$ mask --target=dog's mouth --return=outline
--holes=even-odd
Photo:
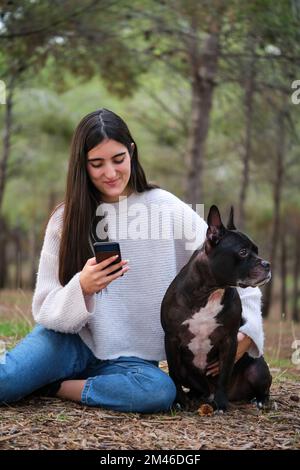
[[[258,287],[263,285],[270,281],[272,276],[271,272],[269,272],[266,277],[257,283],[256,286],[258,286]]]
[[[268,282],[269,282],[272,276],[271,273],[271,271],[269,271],[265,277],[257,280],[248,278],[250,279],[239,281],[237,283],[238,286],[243,288],[250,287],[258,287],[262,286]]]

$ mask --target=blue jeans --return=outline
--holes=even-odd
[[[82,404],[90,406],[97,406],[117,411],[150,413],[170,410],[176,395],[176,388],[171,378],[158,367],[158,362],[145,360],[135,357],[121,357],[111,360],[98,360],[77,334],[65,334],[46,329],[38,324],[29,334],[10,351],[6,355],[5,363],[0,365],[0,403],[8,403],[17,401],[49,383],[64,379],[87,379],[81,397]]]

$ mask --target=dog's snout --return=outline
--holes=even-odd
[[[262,267],[266,269],[267,270],[271,269],[270,268],[270,263],[268,261],[262,260],[261,263]]]

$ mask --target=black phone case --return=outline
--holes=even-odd
[[[94,243],[93,244],[94,250],[97,263],[98,263],[114,255],[118,255],[119,257],[108,266],[119,263],[122,260],[121,255],[120,246],[118,242],[96,242]],[[111,275],[121,270],[123,268],[119,268],[117,269],[108,275]]]

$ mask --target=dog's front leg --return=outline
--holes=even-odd
[[[228,337],[222,342],[220,346],[219,361],[219,375],[218,379],[217,388],[214,397],[214,401],[217,409],[219,410],[226,411],[228,406],[228,400],[227,393],[234,364],[235,357],[237,348],[237,337],[235,334],[234,337],[228,338]]]
[[[169,375],[175,384],[177,392],[176,396],[175,403],[178,403],[184,408],[188,407],[188,399],[187,395],[184,391],[181,384],[182,382],[182,378],[180,375],[180,371],[182,367],[180,363],[180,359],[176,339],[169,337],[166,333],[165,338],[165,347],[169,371]]]

